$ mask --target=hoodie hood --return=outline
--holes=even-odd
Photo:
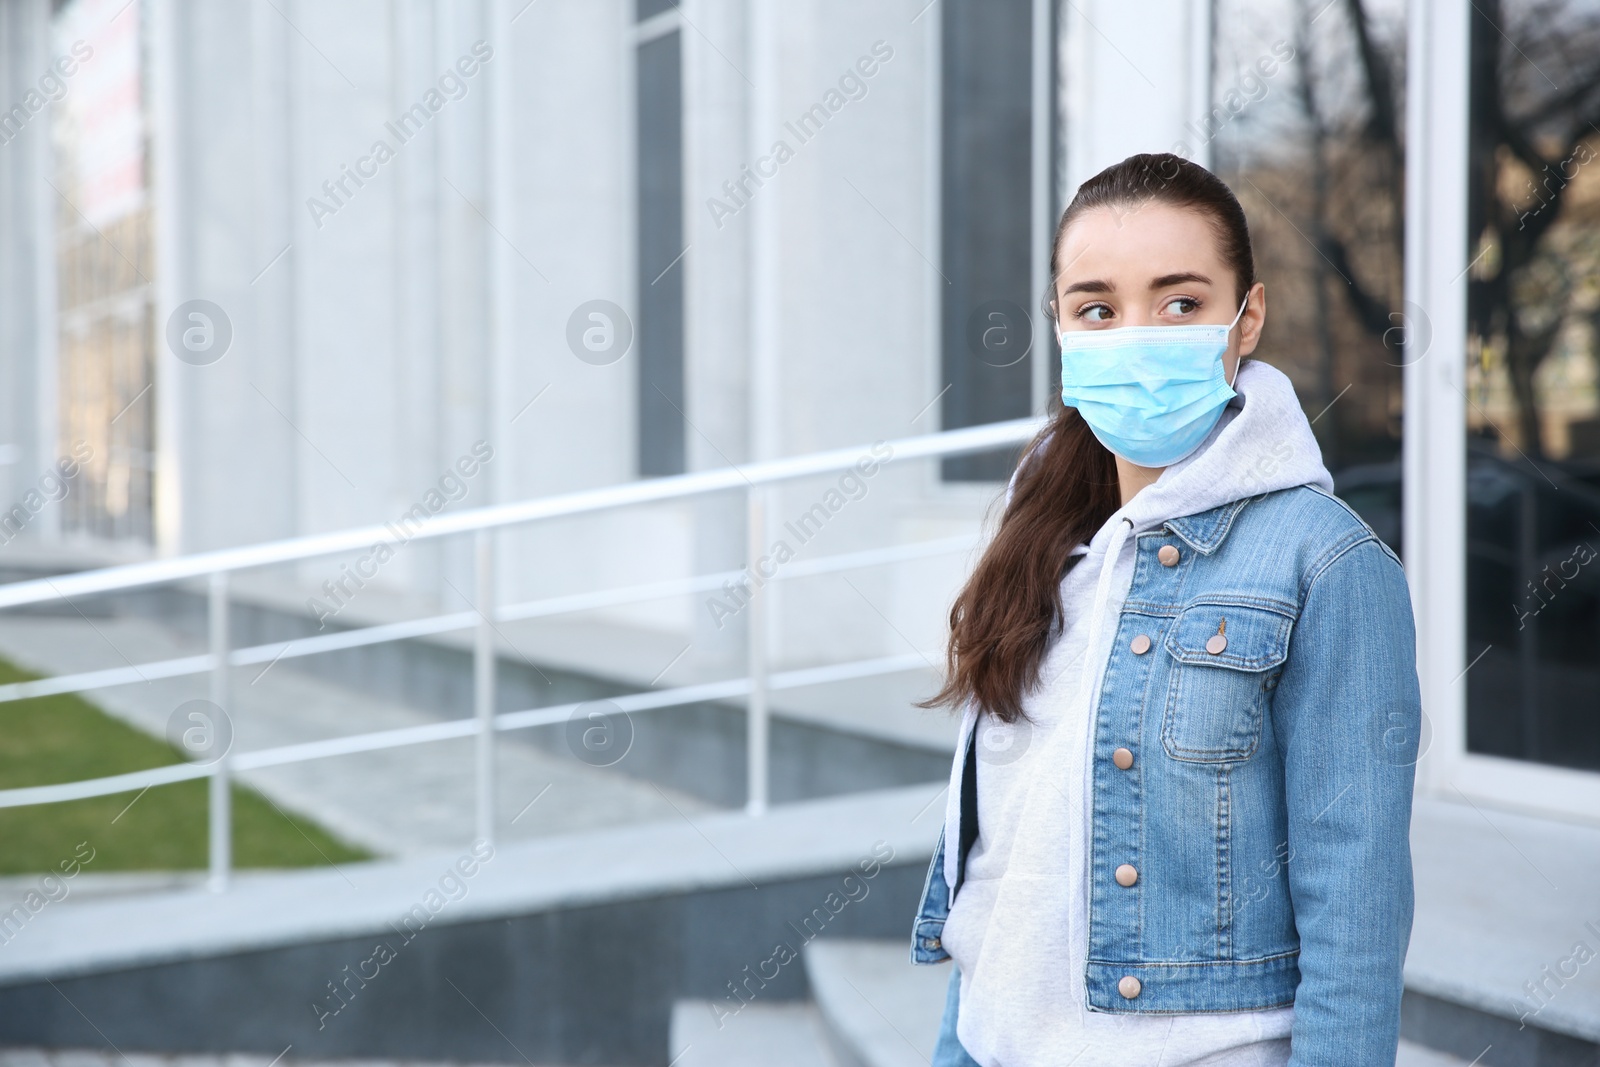
[[[1266,492],[1310,484],[1332,492],[1333,480],[1323,464],[1318,444],[1287,376],[1270,364],[1248,359],[1241,366],[1234,385],[1237,395],[1229,401],[1215,427],[1195,453],[1164,469],[1156,482],[1140,491],[1120,512],[1132,520],[1134,531],[1146,530],[1172,518],[1194,514]]]

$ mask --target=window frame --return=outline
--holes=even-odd
[[[1417,789],[1448,799],[1482,800],[1498,807],[1600,823],[1600,773],[1468,751],[1466,745],[1467,688],[1461,680],[1473,665],[1467,659],[1466,535],[1467,527],[1466,470],[1467,208],[1469,109],[1470,6],[1448,0],[1412,0],[1407,17],[1406,319],[1402,469],[1403,554],[1416,617],[1418,668],[1428,746],[1418,766]]]

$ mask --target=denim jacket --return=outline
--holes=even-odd
[[[1092,727],[1087,992],[1089,1011],[1164,1014],[1244,1011],[1294,1005],[1292,1066],[1392,1064],[1398,1038],[1403,965],[1414,911],[1409,828],[1421,717],[1412,608],[1400,560],[1346,504],[1309,484],[1238,500],[1135,535],[1132,584],[1115,621]],[[946,875],[946,833],[929,866],[910,946],[913,963],[947,960],[939,939],[977,831],[973,712],[969,707],[950,785],[959,798],[953,885]],[[1115,876],[1125,864],[1137,872],[1129,886]],[[1178,550],[1171,566],[1157,558],[1166,545]],[[1125,769],[1113,755],[1124,748],[1133,758]]]

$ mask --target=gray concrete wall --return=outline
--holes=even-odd
[[[1429,1047],[1494,1067],[1600,1067],[1600,1044],[1553,1031],[1408,989],[1402,996],[1402,1036]]]
[[[793,1000],[809,994],[801,960],[778,965],[773,980],[749,979],[782,941],[798,953],[807,939],[803,921],[841,888],[840,872],[746,887],[624,901],[422,929],[407,943],[400,934],[305,943],[274,949],[0,988],[0,1044],[119,1049],[124,1052],[252,1051],[276,1055],[292,1044],[294,1058],[373,1058],[517,1063],[667,1065],[671,1004],[686,996],[722,1002],[740,1024],[728,983],[749,981],[743,1000]],[[908,937],[927,862],[925,858],[880,869],[865,896],[808,928],[817,937]],[[327,983],[347,977],[346,967],[378,975],[365,985],[353,981],[337,1015]],[[361,967],[383,941],[395,955],[387,964]]]

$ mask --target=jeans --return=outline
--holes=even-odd
[[[946,1003],[930,1067],[980,1067],[959,1042],[956,1031],[960,981],[959,971],[952,965],[952,971],[948,987]]]

